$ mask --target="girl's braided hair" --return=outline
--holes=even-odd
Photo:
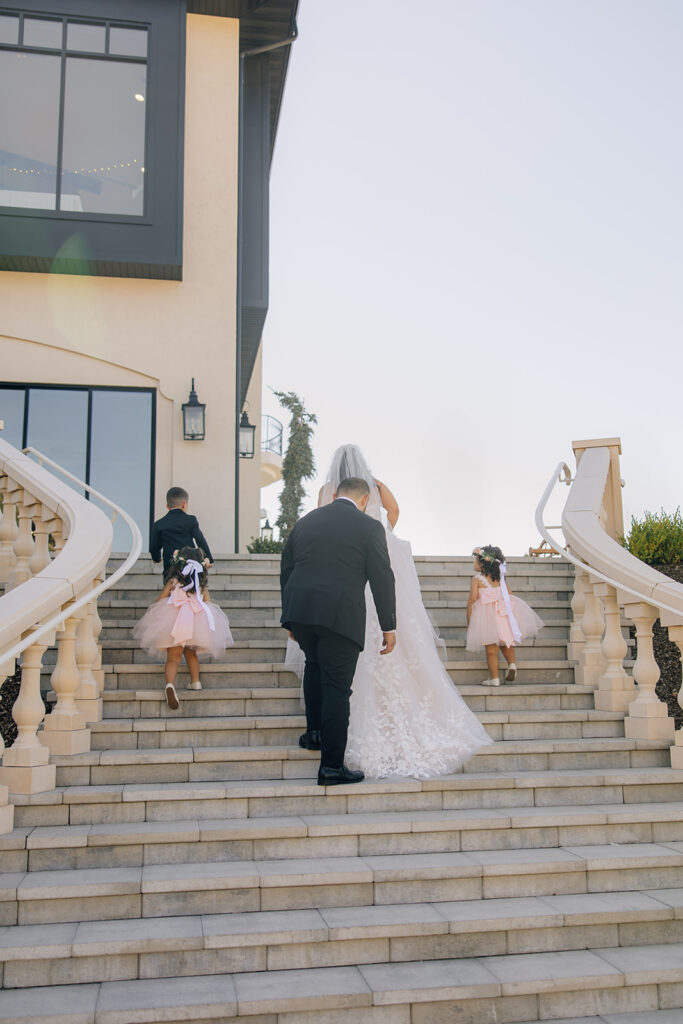
[[[502,551],[499,547],[491,545],[474,548],[473,554],[478,558],[481,568],[481,573],[495,582],[500,581],[500,565],[506,561]]]
[[[202,549],[188,546],[174,552],[170,568],[166,580],[177,580],[184,585],[192,583],[187,593],[195,592],[193,575],[183,576],[182,571],[187,562],[193,560],[201,564],[205,568],[198,576],[200,588],[204,589],[208,579],[207,567],[209,563]]]

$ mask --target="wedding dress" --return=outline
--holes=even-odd
[[[345,761],[350,768],[362,770],[368,777],[405,776],[427,778],[455,772],[482,747],[492,742],[480,721],[464,702],[443,666],[439,653],[436,635],[422,600],[419,581],[409,543],[396,537],[386,519],[377,486],[357,446],[345,446],[335,453],[327,481],[321,493],[321,504],[332,502],[339,480],[354,475],[366,479],[372,490],[366,513],[381,521],[385,527],[389,555],[396,582],[397,642],[392,654],[380,655],[382,635],[369,585],[365,588],[367,612],[365,646],[358,659],[350,705],[350,719]],[[303,670],[303,657],[296,644],[290,641],[285,663],[294,671]]]

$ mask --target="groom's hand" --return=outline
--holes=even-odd
[[[380,654],[385,655],[391,653],[395,647],[396,643],[396,633],[393,631],[383,633],[383,642]]]

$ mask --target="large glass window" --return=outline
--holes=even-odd
[[[0,438],[20,450],[23,446],[24,424],[25,390],[0,388],[0,418],[3,422],[3,429],[0,433]]]
[[[150,512],[152,445],[152,394],[147,391],[93,391],[92,400],[91,454],[90,484],[122,507],[140,524],[143,535],[146,539]],[[114,521],[114,551],[122,551],[129,541],[130,533],[122,520]]]
[[[61,18],[37,18],[0,7],[0,206],[99,214],[140,216],[144,214],[148,35],[147,27]]]
[[[152,390],[141,389],[72,387],[68,388],[0,384],[0,419],[5,423],[0,437],[17,448],[32,446],[51,458],[126,510],[137,522],[147,545],[153,505],[155,395]],[[128,548],[131,533],[119,517],[114,523],[114,551]]]
[[[28,416],[26,445],[35,447],[64,468],[81,479],[85,479],[87,464],[88,392],[80,390],[50,389],[32,389],[28,393]]]

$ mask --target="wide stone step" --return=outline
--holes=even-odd
[[[563,770],[546,766],[544,770],[491,773],[463,773],[426,780],[392,779],[365,782],[350,786],[318,787],[313,778],[292,778],[246,781],[206,781],[65,786],[43,794],[14,797],[16,827],[181,821],[187,819],[212,820],[361,813],[444,811],[617,803],[634,804],[683,801],[683,772],[667,768]],[[232,762],[272,755],[270,750],[227,748],[222,751],[174,750],[178,763],[190,771],[203,760]],[[315,758],[298,748],[281,749],[276,752],[283,765],[298,763],[315,771]],[[77,755],[85,773],[92,771],[98,757],[110,765],[121,764],[122,751]],[[151,759],[160,752],[144,751]]]
[[[235,686],[242,688],[249,686],[291,687],[298,684],[298,677],[281,663],[216,663],[203,663],[200,674],[204,688]],[[150,681],[157,678],[163,686],[163,666],[156,664],[116,664],[104,665],[105,679],[105,688],[109,690],[146,688]],[[530,661],[521,658],[517,663],[519,684],[571,684],[574,680],[574,669],[567,660],[549,660],[541,659]],[[480,684],[487,673],[485,663],[468,655],[468,660],[445,662],[444,666],[454,683],[459,686],[466,684]],[[188,671],[182,666],[179,673],[180,686],[184,686]],[[46,687],[49,674],[47,669],[45,673]]]
[[[570,845],[603,845],[611,843],[658,843],[683,841],[683,801],[665,803],[558,805],[531,807],[414,811],[409,810],[279,817],[227,818],[126,822],[18,828],[0,840],[3,870],[15,872],[117,867],[230,860],[253,860],[462,852],[492,850],[550,849]]]
[[[669,890],[652,890],[451,902],[197,915],[17,926],[0,933],[0,955],[5,989],[118,980],[129,980],[287,970],[369,964],[555,952],[600,947],[625,947],[680,944],[683,940],[682,900]]]
[[[272,627],[280,625],[280,602],[254,605],[222,600],[213,590],[212,597],[228,615],[231,626],[255,625]],[[97,603],[102,622],[107,623],[118,618],[138,619],[158,596],[158,589],[145,596],[139,595],[134,598],[120,597],[113,591]],[[441,632],[442,627],[464,626],[466,622],[467,595],[463,594],[461,598],[447,601],[431,601],[427,598],[424,603],[433,622]],[[571,611],[569,597],[553,593],[547,596],[537,595],[529,598],[528,603],[536,610],[543,620],[568,620]]]
[[[211,573],[215,574],[247,572],[262,575],[274,574],[279,577],[280,565],[280,555],[216,554]],[[547,576],[573,576],[574,570],[571,564],[559,557],[545,558],[535,558],[527,556],[515,556],[507,559],[508,575],[510,579],[518,575]],[[440,574],[471,578],[473,561],[471,556],[424,556],[414,555],[414,561],[418,576]],[[161,577],[161,564],[152,562],[148,554],[142,554],[127,575],[147,574]],[[122,564],[125,556],[113,554],[108,563],[106,572],[111,573]]]
[[[677,889],[683,885],[683,843],[582,845],[539,850],[499,850],[401,855],[336,857],[253,861],[212,862],[168,864],[135,867],[0,874],[0,918],[5,925],[65,923],[98,920],[303,909],[478,900],[519,897]]]
[[[300,687],[215,688],[198,691],[178,689],[181,707],[174,711],[167,706],[162,682],[158,688],[136,690],[120,689],[103,692],[104,720],[125,718],[174,720],[212,717],[243,716],[246,728],[254,728],[254,721],[264,716],[291,717],[295,726],[301,725],[303,711]],[[477,713],[494,739],[593,738],[600,736],[623,737],[623,714],[589,709],[555,710],[516,710],[512,707],[494,711],[477,708]],[[462,697],[470,707],[486,703],[486,697],[477,692],[472,694],[465,692]],[[57,695],[49,691],[48,700],[55,700]],[[465,687],[464,690],[479,690],[484,688]]]
[[[286,647],[286,635],[283,629],[280,637],[269,641],[265,640],[258,647],[246,641],[238,641],[221,655],[221,661],[229,663],[254,662],[284,662]],[[154,657],[139,648],[128,632],[122,630],[120,638],[105,636],[101,641],[104,661],[108,664],[152,664],[163,665],[163,660],[158,656]],[[566,660],[568,627],[564,627],[562,638],[547,636],[545,629],[539,637],[522,642],[517,649],[526,661],[541,660]],[[465,629],[461,637],[444,639],[447,662],[473,656],[465,653]],[[47,650],[42,661],[44,665],[53,665],[56,660],[56,647]]]
[[[209,979],[202,975],[181,978],[107,982],[6,992],[0,1018],[20,1024],[43,1020],[55,1024],[159,1024],[170,1021],[213,1021],[217,1024],[275,1024],[279,1020],[299,1024],[409,1024],[434,1024],[459,1018],[472,1024],[520,1020],[523,1014],[531,1024],[561,1024],[559,1013],[574,1012],[563,1024],[679,1024],[669,1011],[655,1012],[652,1006],[672,1004],[683,972],[683,945],[675,944],[658,947],[599,947],[594,950],[410,962],[217,975]]]
[[[231,626],[236,643],[227,653],[247,648],[257,648],[261,646],[265,649],[281,648],[284,652],[287,640],[287,634],[277,621],[270,627],[249,626],[237,626],[233,620]],[[110,615],[106,617],[100,637],[101,642],[114,645],[118,643],[127,648],[136,646],[131,635],[137,620],[124,614],[122,616]],[[560,640],[566,643],[569,635],[569,618],[544,618],[545,624],[543,631],[536,638],[523,641],[519,646],[524,650]],[[442,626],[439,630],[440,637],[450,646],[464,647],[467,629],[464,618],[461,625]],[[624,627],[625,639],[628,635],[628,628]],[[256,660],[273,660],[267,657]]]
[[[267,583],[255,579],[233,582],[212,576],[210,582],[211,599],[226,610],[242,608],[270,608],[280,610],[280,585],[275,579]],[[104,594],[99,603],[100,608],[115,607],[122,601],[148,605],[158,598],[162,582],[146,577],[126,577],[125,581]],[[534,606],[539,602],[571,600],[574,582],[568,577],[564,582],[539,579],[532,582],[510,580],[510,591]],[[421,582],[422,600],[427,608],[462,607],[462,603],[467,601],[470,585],[469,579],[455,580]]]

